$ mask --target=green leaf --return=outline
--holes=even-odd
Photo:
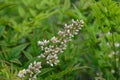
[[[33,57],[29,52],[23,51],[25,56],[26,56],[28,60],[32,60],[33,58]]]
[[[36,16],[36,11],[30,8],[29,11],[30,12],[32,16]]]
[[[71,6],[70,1],[71,0],[65,0],[64,5],[65,10],[66,9],[70,8],[70,4]]]
[[[21,17],[24,17],[25,15],[25,11],[21,6],[20,8],[19,6],[18,11]]]
[[[5,9],[6,8],[13,6],[17,5],[16,4],[12,4],[8,3],[10,4],[0,4],[0,11]]]
[[[52,68],[45,68],[41,70],[40,76],[44,75],[44,74],[49,72],[50,71],[54,69]]]
[[[77,14],[75,15],[79,17],[76,18],[80,18],[85,20],[86,19],[83,15],[81,11],[74,5],[73,5],[75,13]]]
[[[16,47],[13,48],[9,54],[10,54],[9,60],[10,58],[10,60],[14,58],[18,58],[20,55],[20,54],[23,50],[24,49],[25,49],[28,44],[23,44],[21,45],[20,45]]]
[[[21,66],[21,62],[17,59],[15,58],[11,60],[10,61],[10,62],[20,64]]]
[[[0,38],[2,36],[5,29],[5,26],[0,26]]]

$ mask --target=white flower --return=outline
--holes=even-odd
[[[70,37],[74,37],[74,35],[70,33],[69,35]]]
[[[33,65],[32,64],[31,62],[28,68],[32,68]]]
[[[55,54],[49,54],[46,59],[47,60],[47,64],[50,64],[50,66],[53,66],[58,64],[59,63],[58,56]]]
[[[113,57],[113,54],[109,54],[108,57],[111,58]]]
[[[18,74],[19,77],[21,78],[25,77],[26,71],[24,68],[23,70],[21,70]]]
[[[114,55],[116,53],[113,51],[110,53]]]
[[[82,20],[80,20],[81,25],[85,24],[84,23],[84,21]]]
[[[72,23],[76,23],[77,22],[73,19],[72,18]]]
[[[51,38],[51,41],[54,43],[58,43],[59,41],[55,36]]]
[[[37,57],[40,58],[45,58],[45,55],[43,54],[41,54]]]
[[[107,56],[110,58],[112,58],[115,54],[115,52],[113,51]]]
[[[107,35],[110,35],[111,33],[112,32],[108,32]]]
[[[67,30],[68,35],[70,32],[70,30]]]
[[[120,43],[115,43],[115,47],[119,47],[120,45]]]
[[[63,25],[66,26],[63,28],[68,29],[71,27],[67,25],[68,24]]]
[[[64,33],[65,32],[59,31],[58,34],[60,36],[62,36]]]
[[[112,68],[111,73],[113,73],[114,75],[115,72],[114,68],[113,70]]]
[[[43,45],[45,44],[41,41],[38,41],[38,45]]]
[[[109,42],[105,43],[108,45],[106,46],[110,46],[110,43]]]
[[[38,45],[39,45],[43,46],[48,44],[49,42],[49,40],[46,40],[42,41],[38,41]]]

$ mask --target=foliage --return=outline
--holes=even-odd
[[[120,62],[119,64],[120,58],[120,4],[119,0],[34,0],[36,1],[30,0],[0,0],[0,79],[3,80],[20,80],[17,76],[18,71],[22,69],[27,68],[28,65],[35,60],[36,60],[36,56],[40,54],[42,50],[38,47],[37,42],[39,40],[49,39],[53,36],[57,35],[58,30],[63,29],[63,24],[71,22],[72,17],[74,19],[83,19],[85,22],[85,27],[80,31],[79,36],[76,36],[72,42],[68,44],[67,49],[64,53],[60,55],[60,63],[56,66],[42,69],[42,70],[38,77],[38,80],[98,80],[99,77],[100,79],[101,80],[120,80]]]

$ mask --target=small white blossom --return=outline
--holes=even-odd
[[[59,63],[58,56],[55,54],[49,54],[46,59],[47,60],[47,64],[50,64],[50,66],[53,66],[58,64]]]
[[[63,28],[68,29],[71,27],[67,25],[68,24],[63,25],[66,26]]]
[[[112,33],[110,32],[106,33],[109,35]]]
[[[37,57],[40,58],[45,58],[45,55],[43,54],[41,54]]]
[[[115,43],[115,47],[119,47],[120,45],[120,43]]]
[[[80,20],[81,25],[85,24],[84,23],[84,21],[82,20]],[[79,21],[78,20],[78,22],[79,22]]]
[[[108,57],[111,58],[114,56],[111,54],[109,54]]]
[[[64,33],[65,32],[59,31],[58,34],[60,36],[62,36]]]
[[[48,44],[49,42],[49,40],[45,40],[43,41],[38,41],[38,45],[43,46]]]
[[[45,44],[41,41],[38,41],[38,45],[43,45]]]
[[[47,45],[49,42],[49,40],[44,40],[44,45]]]
[[[109,42],[105,43],[108,45],[106,46],[110,46],[110,43]]]
[[[54,43],[58,43],[59,41],[55,36],[51,38],[51,41]]]
[[[26,71],[24,68],[23,70],[21,70],[18,74],[19,77],[21,78],[25,77]]]
[[[114,75],[115,72],[114,68],[113,70],[112,68],[111,73],[113,73]]]

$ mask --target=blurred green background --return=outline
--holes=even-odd
[[[53,67],[49,67],[43,68],[41,73],[39,74],[38,79],[39,80],[120,80],[120,24],[120,1],[118,0],[0,0],[0,80],[22,80],[16,76],[20,70],[28,67],[29,63],[34,62],[32,61],[36,60],[36,56],[40,54],[41,50],[39,46],[38,48],[37,41],[40,40],[49,39],[53,36],[56,36],[58,31],[62,29],[65,23],[70,24],[71,20],[74,19],[83,19],[85,22],[84,28],[80,31],[79,35],[75,37],[71,43],[69,43],[67,49],[63,54],[59,55],[60,62],[57,66]]]

